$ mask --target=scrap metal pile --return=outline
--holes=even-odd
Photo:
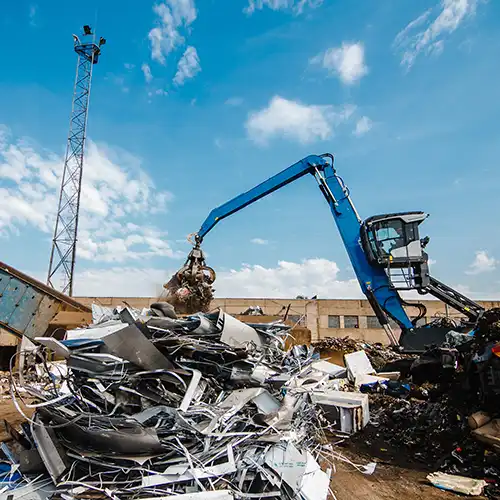
[[[500,358],[494,353],[500,340],[500,309],[494,309],[485,313],[479,322],[474,336],[453,332],[448,336],[448,348],[431,349],[412,360],[406,377],[396,382],[375,382],[360,389],[370,394],[370,422],[362,432],[352,438],[352,445],[373,457],[402,466],[449,473],[485,481],[484,494],[491,498],[500,498],[500,424],[498,400],[500,388],[498,383]]]
[[[337,351],[345,353],[350,353],[362,350],[365,352],[374,368],[378,370],[383,370],[386,364],[390,362],[405,359],[410,359],[410,356],[389,348],[380,343],[371,343],[346,336],[347,337],[326,337],[314,343],[315,348],[322,352],[333,351]]]
[[[172,316],[171,311],[157,304],[154,308],[140,312],[127,308],[113,312],[94,309],[95,323],[88,328],[69,331],[64,341],[44,337],[36,338],[38,347],[26,355],[24,373],[12,372],[12,397],[28,422],[18,431],[12,430],[17,449],[5,449],[11,463],[9,488],[13,495],[34,484],[48,488],[47,472],[53,482],[52,493],[42,498],[72,499],[99,498],[149,500],[174,496],[179,499],[288,498],[327,500],[331,470],[323,471],[319,465],[326,450],[324,430],[330,426],[311,396],[311,388],[320,385],[323,396],[336,376],[311,348],[296,346],[287,352],[282,349],[291,327],[276,323],[249,326],[220,311],[210,314],[198,314],[181,319],[158,315],[163,311]],[[64,361],[49,361],[54,355],[62,357]],[[26,406],[35,409],[33,416],[26,412]]]
[[[178,318],[170,303],[157,303],[139,312],[128,307],[111,310],[93,305],[94,325],[68,331],[64,340],[47,337],[35,338],[36,346],[25,354],[19,369],[10,371],[12,400],[27,421],[19,428],[5,425],[14,445],[2,443],[0,459],[0,499],[4,493],[17,500],[36,489],[39,500],[111,499],[116,500],[160,500],[171,496],[184,500],[276,499],[327,500],[334,460],[346,460],[332,444],[332,436],[342,436],[340,442],[377,459],[411,467],[416,465],[434,473],[427,477],[432,484],[461,491],[480,491],[496,499],[500,490],[500,420],[493,418],[498,415],[497,383],[487,395],[479,390],[500,365],[500,356],[493,354],[500,337],[500,310],[490,312],[479,325],[475,337],[452,331],[446,348],[431,348],[419,356],[404,355],[385,346],[347,339],[326,339],[322,346],[326,355],[335,350],[342,365],[320,359],[316,349],[302,345],[284,348],[292,329],[282,322],[244,324],[221,310]],[[375,461],[355,468],[366,474],[375,473]],[[481,412],[489,400],[491,414]]]

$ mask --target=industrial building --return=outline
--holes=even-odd
[[[348,299],[292,299],[248,298],[217,298],[212,303],[212,309],[220,307],[229,314],[235,315],[243,313],[251,307],[260,306],[265,314],[271,316],[284,316],[288,308],[288,319],[311,330],[311,337],[313,341],[329,337],[342,337],[347,336],[372,342],[380,342],[387,343],[388,339],[375,316],[368,300]],[[121,305],[125,302],[131,306],[139,308],[146,307],[159,299],[153,297],[149,298],[141,297],[76,297],[77,301],[89,306],[94,302],[106,306],[112,306]],[[458,320],[462,317],[454,310],[437,300],[420,301],[427,307],[427,314],[422,323],[428,322],[435,318],[446,316],[452,319]],[[495,307],[500,307],[500,301],[480,301],[479,304],[483,306],[486,310]],[[414,311],[408,310],[410,315]]]

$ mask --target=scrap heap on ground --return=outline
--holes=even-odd
[[[186,500],[277,499],[327,500],[335,459],[342,459],[341,449],[347,447],[365,454],[369,463],[360,472],[374,474],[377,460],[429,470],[428,480],[437,487],[497,498],[500,464],[495,446],[500,446],[498,421],[493,419],[496,399],[480,394],[466,364],[500,338],[497,310],[484,319],[474,339],[452,334],[447,348],[430,349],[421,356],[402,355],[395,350],[350,339],[327,339],[317,348],[299,345],[284,349],[291,328],[281,322],[262,324],[244,324],[221,310],[178,318],[170,304],[160,302],[140,311],[127,307],[111,309],[93,306],[93,325],[68,331],[63,341],[50,337],[36,337],[34,347],[24,354],[24,370],[11,370],[11,394],[16,405],[27,421],[18,428],[5,424],[12,441],[1,444],[0,499],[18,500],[36,491],[37,499],[80,499],[149,500],[173,497]],[[319,352],[342,354],[336,364],[320,358]]]
[[[327,499],[331,470],[323,471],[318,463],[327,452],[324,430],[328,427],[309,394],[310,383],[320,380],[328,388],[331,375],[314,367],[318,360],[312,349],[296,346],[286,353],[282,347],[291,327],[279,323],[248,326],[221,311],[178,319],[164,302],[141,312],[126,308],[113,312],[94,307],[95,324],[88,328],[69,331],[65,340],[61,342],[49,337],[36,338],[38,347],[28,355],[27,373],[12,375],[12,393],[21,411],[25,403],[35,411],[16,436],[17,449],[9,450],[6,467],[14,495],[25,488],[29,479],[45,472],[50,476],[53,489],[52,498],[82,498],[149,499],[175,495],[178,499],[282,498]],[[63,361],[49,362],[50,355],[62,357]],[[46,484],[45,475],[37,483]]]

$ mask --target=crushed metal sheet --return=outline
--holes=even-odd
[[[262,346],[262,342],[261,338],[254,328],[251,327],[231,316],[221,310],[217,321],[217,325],[220,329],[222,333],[221,337],[221,341],[229,345],[236,347],[243,347],[250,343],[252,343],[258,346]]]
[[[311,368],[314,370],[319,371],[326,373],[335,378],[340,378],[345,377],[347,373],[347,369],[345,367],[323,360],[319,360],[321,361],[316,361],[311,364]]]
[[[66,359],[70,357],[71,351],[69,348],[56,339],[52,337],[35,337],[33,340],[40,344],[55,352],[57,355],[62,357]]]
[[[135,312],[130,308],[128,307],[124,307],[126,308],[121,309],[119,313],[120,318],[123,322],[128,324],[131,325],[135,323],[139,317],[139,314]]]
[[[148,408],[141,412],[136,414],[131,415],[130,418],[135,420],[140,423],[143,424],[150,419],[157,416],[161,413],[165,413],[175,418],[176,416],[176,410],[173,408],[165,406],[153,406],[155,407]]]
[[[427,475],[427,479],[436,487],[445,490],[470,496],[478,496],[482,494],[484,488],[487,484],[487,481],[448,474],[438,472]]]
[[[0,442],[0,449],[3,453],[8,461],[12,464],[17,464],[17,459],[9,447],[6,443],[2,442],[1,444]]]
[[[276,371],[268,367],[259,364],[255,366],[255,367],[251,374],[251,378],[255,381],[263,385],[265,381],[278,374]]]
[[[40,473],[44,473],[46,470],[45,466],[37,449],[24,449],[19,452],[19,471],[24,474]]]
[[[89,446],[96,450],[106,453],[112,450],[117,454],[146,455],[160,453],[163,449],[155,429],[149,428],[143,428],[137,424],[127,423],[123,423],[118,427],[118,421],[110,429],[104,428],[100,429],[82,426],[62,418],[57,418],[56,421],[60,424],[65,424],[60,432],[67,440],[77,443],[78,446]]]
[[[142,466],[153,459],[161,455],[156,454],[156,455],[137,456],[129,455],[109,455],[103,454],[99,456],[106,457],[112,460],[117,460],[130,461],[138,464]]]
[[[5,497],[1,496],[0,498],[8,500],[48,500],[56,492],[56,488],[50,478],[48,480],[46,477],[37,479],[27,484],[22,484],[13,490],[9,490]],[[2,491],[0,487],[0,495]]]
[[[99,326],[95,326],[88,328],[79,328],[66,331],[66,340],[92,340],[101,339],[106,336],[110,334],[126,328],[126,324],[116,320],[112,320]]]
[[[192,370],[192,378],[188,388],[184,396],[184,398],[179,408],[183,412],[187,411],[198,388],[201,380],[202,376],[201,372],[197,370]]]
[[[326,392],[313,392],[311,396],[313,401],[322,408],[324,409],[326,417],[334,427],[344,433],[351,434],[363,429],[368,423],[370,419],[368,395],[359,393],[336,391],[330,391]]]
[[[146,370],[163,369],[170,369],[174,367],[173,363],[168,360],[145,336],[135,325],[130,325],[103,338],[105,344],[112,352]]]
[[[174,475],[167,472],[173,472],[173,469],[168,469],[162,474],[143,476],[142,481],[142,487],[149,487],[167,484],[191,481],[195,478],[199,480],[215,477],[218,477],[234,473],[237,469],[232,448],[228,445],[228,461],[218,465],[203,467],[188,468],[188,464],[184,470],[184,466],[176,466]]]
[[[286,482],[295,492],[300,488],[306,468],[306,458],[303,453],[298,450],[291,442],[286,443],[280,443],[274,446],[267,452],[265,460],[266,464],[278,473],[284,482]]]
[[[290,429],[296,408],[297,402],[301,403],[302,400],[287,392],[284,397],[278,410],[270,413],[263,418],[263,421],[270,426],[276,429],[282,430],[286,430]]]
[[[232,492],[228,490],[219,490],[217,491],[209,491],[192,493],[188,493],[179,495],[175,495],[175,500],[234,500],[234,496]],[[140,500],[170,500],[173,498],[172,495],[165,496],[148,497]]]
[[[364,351],[358,351],[351,353],[344,356],[348,376],[351,381],[353,381],[358,377],[362,375],[367,375],[376,373],[368,357]]]
[[[268,391],[264,391],[252,399],[252,402],[256,405],[260,412],[267,415],[268,414],[278,411],[280,407],[279,403]]]
[[[247,389],[242,389],[231,392],[228,397],[223,400],[218,406],[223,409],[231,409],[231,412],[236,412],[240,410],[247,404],[251,401],[265,392],[266,390],[262,388],[245,388]]]
[[[97,324],[114,319],[114,312],[113,308],[93,303],[91,307],[92,311],[92,320],[94,325]]]
[[[69,464],[65,451],[57,439],[53,430],[53,429],[46,427],[39,416],[35,415],[33,422],[34,424],[31,430],[41,458],[55,484],[68,468]]]
[[[193,333],[198,334],[212,334],[218,332],[218,327],[212,322],[204,314],[198,313],[190,316],[199,320],[199,324],[193,331]]]
[[[324,472],[309,451],[306,451],[306,462],[305,469],[300,487],[300,494],[303,500],[327,500],[328,496],[329,488],[331,477],[331,470]]]
[[[377,465],[377,463],[375,462],[370,462],[363,466],[361,472],[366,475],[371,475],[375,472]]]

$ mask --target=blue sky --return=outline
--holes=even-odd
[[[62,159],[66,140],[76,59],[70,37],[88,23],[108,41],[94,73],[89,120],[75,294],[150,295],[181,264],[188,249],[185,236],[197,230],[211,209],[307,155],[331,152],[362,217],[384,212],[422,210],[432,214],[421,229],[432,238],[428,247],[434,276],[479,298],[500,298],[500,237],[497,230],[500,211],[500,133],[499,2],[474,0],[411,1],[243,0],[88,1],[84,3],[13,1],[3,7],[0,35],[4,50],[0,76],[0,239],[3,261],[41,278],[46,277]],[[286,296],[357,297],[358,287],[328,209],[313,179],[306,177],[222,222],[203,242],[210,263],[218,272],[218,296]]]

